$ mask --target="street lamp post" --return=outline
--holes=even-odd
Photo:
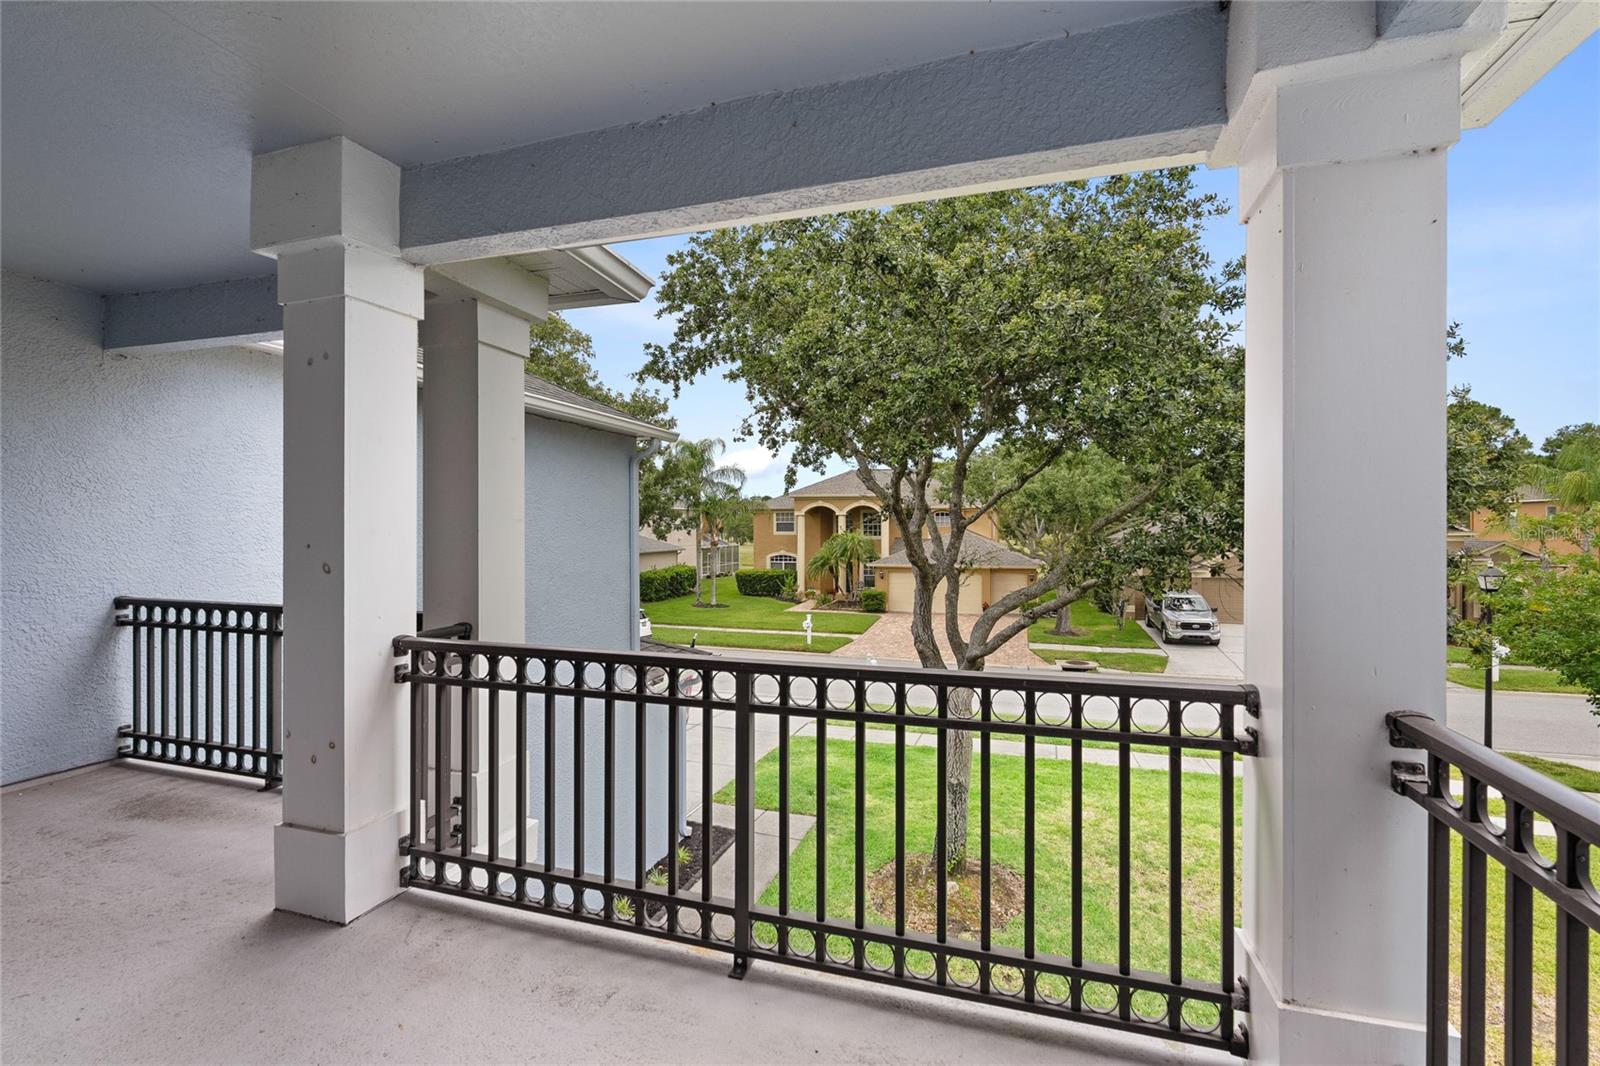
[[[1493,686],[1499,646],[1492,629],[1492,605],[1486,600],[1483,605],[1484,627],[1488,633],[1490,642],[1489,661],[1485,671],[1483,744],[1492,748]],[[1479,572],[1477,580],[1480,590],[1486,593],[1495,593],[1500,587],[1504,574],[1491,564]]]

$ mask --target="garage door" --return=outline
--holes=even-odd
[[[879,570],[881,575],[887,575],[888,589],[886,607],[889,612],[910,613],[913,607],[915,592],[915,578],[910,570]],[[962,584],[959,600],[958,611],[965,614],[976,614],[982,611],[981,581],[976,573],[967,575]],[[942,582],[935,589],[935,613],[942,613],[943,606],[944,586]]]
[[[1203,596],[1209,604],[1217,609],[1219,622],[1227,623],[1244,623],[1244,607],[1242,581],[1234,577],[1219,576],[1194,578],[1194,589]]]

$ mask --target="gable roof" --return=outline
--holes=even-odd
[[[553,419],[636,436],[668,441],[677,440],[678,434],[613,407],[559,386],[528,372],[524,379],[525,406],[536,413]]]
[[[640,533],[637,537],[637,551],[641,554],[664,552],[671,552],[678,553],[682,551],[681,546],[647,536]]]
[[[1043,566],[1043,562],[969,530],[963,538],[960,559],[961,566],[969,568],[1036,569]],[[902,548],[874,562],[872,567],[910,567],[906,552]],[[925,550],[931,550],[931,541],[923,540]]]
[[[770,499],[765,506],[770,510],[794,510],[796,498],[835,497],[858,497],[875,498],[876,494],[863,483],[859,471],[851,470],[794,489],[787,495]],[[872,468],[875,476],[886,482],[892,473],[888,468]],[[928,486],[930,493],[936,493],[940,486],[936,479],[930,479]]]

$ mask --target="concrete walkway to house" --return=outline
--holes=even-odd
[[[879,621],[866,632],[855,637],[850,645],[833,654],[856,658],[873,658],[882,661],[918,662],[919,658],[911,635],[911,615],[902,613],[885,613],[879,617]],[[1046,663],[1031,651],[1023,631],[987,659],[988,665],[1015,668],[1045,667]],[[943,614],[935,614],[932,619],[936,642],[947,661],[953,661],[944,633],[945,621]],[[959,615],[958,619],[963,633],[969,633],[978,615]]]
[[[345,928],[273,911],[273,825],[281,819],[281,798],[249,783],[121,762],[6,790],[0,812],[6,863],[4,907],[0,909],[0,1057],[13,1062],[263,1062],[656,1061],[961,1063],[1020,1062],[1230,1063],[1228,1055],[757,960],[744,981],[730,981],[726,954],[421,891],[409,890]]]

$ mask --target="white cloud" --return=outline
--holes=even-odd
[[[743,470],[749,478],[756,478],[769,471],[786,463],[788,453],[773,454],[758,444],[730,450],[724,455],[723,460],[726,465],[736,466]]]

